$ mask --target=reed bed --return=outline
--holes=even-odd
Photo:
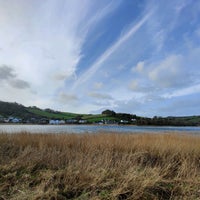
[[[71,199],[84,200],[90,199],[97,200],[104,200],[115,199],[120,200],[131,199],[135,200],[174,199],[199,199],[200,195],[200,138],[196,136],[172,133],[164,134],[125,134],[109,133],[87,134],[31,134],[27,133],[7,134],[0,134],[0,200],[14,199],[25,200],[25,199],[36,200],[44,199],[57,200]]]

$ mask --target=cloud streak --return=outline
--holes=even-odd
[[[133,25],[133,27],[124,34],[109,48],[104,52],[102,56],[101,55],[94,64],[90,67],[89,68],[85,73],[81,75],[75,83],[73,87],[73,89],[76,89],[79,85],[84,83],[85,82],[96,73],[96,72],[107,59],[125,42],[139,30],[145,23],[149,18],[152,15],[153,11],[151,11],[145,15],[139,22]]]
[[[75,0],[68,1],[64,0],[47,0],[43,1],[39,0],[30,1],[24,0],[13,1],[9,0],[0,0],[0,85],[0,100],[15,101],[27,105],[35,105],[42,108],[49,107],[53,109],[73,112],[84,113],[105,108],[113,109],[119,112],[137,112],[145,115],[149,113],[167,112],[162,107],[170,105],[170,101],[177,99],[185,101],[191,96],[199,98],[200,78],[199,66],[200,62],[199,33],[199,21],[200,3],[193,3],[187,0],[161,1],[150,0],[146,1],[100,0],[102,1],[85,0],[81,1]],[[188,113],[190,108],[184,108]]]
[[[82,47],[85,41],[88,32],[96,26],[111,13],[117,9],[121,2],[121,0],[117,1],[113,1],[108,4],[103,3],[99,6],[95,5],[93,1],[89,0],[85,0],[80,3],[79,1],[63,1],[65,0],[55,1],[49,0],[41,2],[37,0],[32,4],[24,0],[20,0],[17,2],[13,2],[9,0],[5,2],[0,1],[0,11],[1,15],[0,22],[0,47],[1,51],[0,64],[7,63],[7,67],[0,68],[0,79],[6,79],[15,77],[14,71],[17,73],[17,79],[10,81],[9,85],[17,89],[25,89],[31,86],[43,99],[41,104],[42,106],[44,101],[49,102],[50,96],[54,102],[55,100],[54,96],[62,89],[65,93],[64,85],[66,80],[75,80],[76,74],[77,66],[82,57]],[[65,98],[61,99],[70,99],[70,95]],[[13,100],[15,100],[15,93],[13,93]],[[13,66],[12,69],[8,67]]]
[[[188,95],[200,93],[200,84],[196,84],[198,85],[195,85],[188,87],[182,89],[176,90],[171,93],[164,94],[163,97],[168,98],[179,97]]]

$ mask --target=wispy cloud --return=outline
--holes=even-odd
[[[184,76],[185,70],[183,70],[182,61],[183,60],[182,56],[178,55],[173,55],[169,56],[165,59],[159,63],[154,65],[149,73],[149,76],[150,80],[156,83],[161,87],[174,87],[183,86],[184,84]]]
[[[95,82],[94,85],[94,89],[97,90],[102,89],[104,84],[101,82]]]
[[[5,79],[15,75],[14,72],[18,75],[16,80],[14,80],[9,84],[17,89],[27,88],[30,82],[32,88],[41,96],[41,102],[47,101],[49,103],[50,96],[54,102],[56,100],[52,97],[64,86],[66,80],[73,80],[76,76],[77,66],[82,57],[82,46],[85,41],[88,32],[92,29],[102,20],[120,6],[121,0],[117,1],[117,3],[113,1],[108,4],[102,3],[99,8],[92,0],[85,0],[81,2],[81,7],[79,1],[55,1],[49,0],[41,2],[37,0],[32,4],[24,0],[21,0],[17,2],[12,2],[9,0],[5,2],[0,1],[0,11],[1,15],[0,22],[0,46],[1,50],[0,64],[5,64],[8,66],[13,66],[11,70],[9,67],[0,68],[0,78]],[[13,96],[11,99],[15,100],[17,94],[13,92]],[[71,99],[65,96],[63,99]],[[0,98],[2,98],[1,93]]]
[[[145,15],[139,22],[135,24],[124,34],[110,47],[98,58],[94,64],[90,67],[89,68],[85,73],[81,75],[75,83],[73,87],[73,89],[74,89],[81,84],[82,84],[87,81],[90,77],[92,77],[95,73],[101,66],[101,64],[105,62],[112,54],[113,53],[126,41],[137,32],[140,28],[149,18],[152,15],[153,11],[151,11]]]
[[[200,3],[187,0],[159,1],[151,0],[147,1],[115,0],[110,1],[104,0],[100,1],[86,0],[81,1],[75,0],[68,1],[64,0],[36,0],[32,1],[22,0],[15,1],[9,0],[0,0],[0,85],[0,100],[15,101],[27,105],[36,105],[43,108],[50,107],[54,109],[75,112],[88,112],[105,108],[115,109],[120,112],[136,112],[140,114],[156,113],[157,112],[168,113],[161,107],[170,106],[170,101],[178,102],[185,102],[195,96],[199,98],[200,88],[200,74],[199,70],[200,56],[199,40],[200,34],[199,23]]]
[[[112,0],[111,2],[101,9],[96,12],[88,21],[85,26],[86,33],[89,29],[93,28],[97,24],[104,18],[108,15],[113,12],[119,7],[122,2],[122,0],[117,0],[117,1]]]
[[[93,92],[89,92],[91,93],[88,93],[88,96],[99,99],[110,99],[111,101],[112,97],[108,94],[102,93]]]
[[[75,103],[78,101],[78,97],[74,94],[64,93],[65,92],[61,92],[59,93],[57,98],[59,102],[66,104],[67,103],[72,103],[70,104]]]
[[[168,93],[163,95],[164,98],[168,98],[179,97],[188,95],[200,93],[200,84],[196,84],[198,85],[192,85],[192,86],[177,90],[173,91],[174,92]]]
[[[132,67],[131,71],[134,73],[136,72],[139,73],[143,73],[144,69],[145,62],[144,61],[140,61],[135,65],[137,66]]]

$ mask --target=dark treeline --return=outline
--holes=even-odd
[[[148,125],[165,126],[199,126],[200,124],[200,116],[181,117],[156,117],[156,116],[152,118],[138,117],[137,120],[137,125]]]
[[[156,116],[152,118],[145,117],[141,117],[136,115],[124,113],[115,113],[114,111],[106,110],[101,113],[108,116],[116,117],[114,118],[118,119],[119,124],[123,124],[124,123],[128,124],[143,125],[168,126],[200,126],[200,116],[195,116],[177,117],[158,117]],[[122,123],[121,121],[122,119]]]
[[[4,102],[0,101],[0,114],[1,114],[5,117],[13,116],[20,117],[22,119],[35,118],[39,118],[38,116],[33,113],[30,113],[25,106],[21,105],[22,104],[14,103]]]

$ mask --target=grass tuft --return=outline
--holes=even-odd
[[[35,200],[46,199],[74,199],[78,200],[85,199],[95,199],[106,200],[113,199],[120,200],[133,199],[137,200],[144,199],[152,200],[157,199],[198,199],[200,195],[200,138],[196,136],[175,134],[118,134],[110,133],[88,134],[36,134],[20,133],[18,134],[0,134],[0,199],[18,199],[22,200],[29,199]]]

